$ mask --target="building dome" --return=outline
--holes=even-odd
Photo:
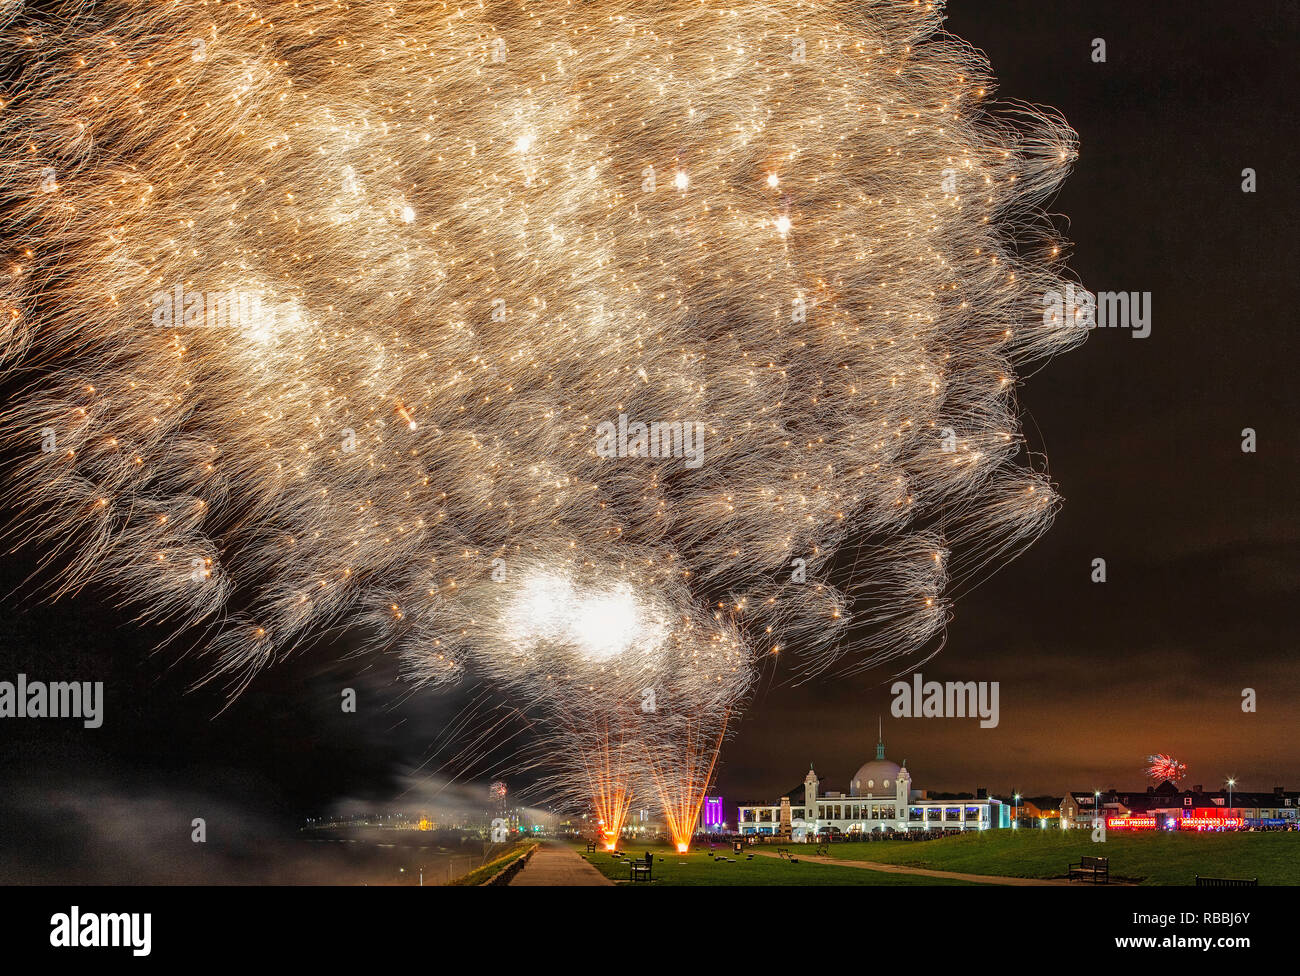
[[[885,758],[883,741],[878,741],[875,759],[863,764],[854,775],[850,783],[850,792],[853,796],[876,795],[893,795],[901,766]]]

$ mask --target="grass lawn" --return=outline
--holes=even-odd
[[[510,850],[479,868],[461,877],[449,882],[449,886],[474,886],[481,885],[503,868],[523,855],[535,843],[530,841],[520,841]]]
[[[803,860],[798,865],[760,854],[747,861],[746,854],[732,855],[729,847],[719,847],[716,853],[735,859],[733,863],[712,860],[706,847],[683,855],[666,845],[651,845],[628,843],[620,851],[634,858],[642,858],[647,847],[654,851],[653,880],[647,884],[656,886],[793,885],[936,885],[967,884],[961,881],[882,872],[857,868],[820,865]],[[585,843],[575,847],[585,859],[608,877],[619,882],[629,883],[629,867],[603,850],[593,854],[585,854]]]
[[[1067,865],[1084,855],[1109,856],[1111,878],[1151,885],[1193,885],[1195,875],[1237,878],[1258,878],[1261,885],[1300,885],[1300,832],[1184,834],[1160,832],[1126,833],[1109,830],[1105,843],[1092,843],[1089,830],[1023,830],[988,831],[924,842],[891,841],[832,844],[831,857],[842,860],[863,860],[961,872],[1036,878],[1065,877]]]

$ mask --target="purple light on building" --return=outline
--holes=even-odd
[[[720,827],[724,822],[723,797],[705,797],[702,821],[706,829]]]

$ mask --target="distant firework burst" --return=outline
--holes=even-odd
[[[1167,780],[1177,784],[1186,776],[1186,765],[1168,755],[1162,754],[1155,754],[1147,757],[1147,764],[1146,775],[1155,781],[1162,782]]]
[[[717,745],[765,660],[810,673],[857,670],[939,645],[955,595],[1027,546],[1050,524],[1058,499],[1020,433],[1017,373],[1084,340],[1063,242],[1040,210],[1075,161],[1076,136],[1055,112],[997,101],[984,55],[942,29],[942,4],[875,0],[639,0],[356,3],[104,1],[4,8],[0,111],[0,355],[12,393],[0,422],[13,542],[39,549],[61,595],[98,582],[192,637],[231,694],[325,628],[348,627],[401,656],[408,678],[440,684],[474,673],[549,718],[559,791],[601,801],[620,824],[633,789],[667,798],[685,825],[708,785]]]

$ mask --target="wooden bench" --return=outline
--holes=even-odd
[[[1083,856],[1078,864],[1070,863],[1068,870],[1068,880],[1081,879],[1091,879],[1093,883],[1109,883],[1109,857]]]
[[[589,842],[586,846],[586,853],[596,853],[596,844],[593,842]]]
[[[1195,887],[1251,887],[1258,886],[1258,878],[1248,879],[1240,879],[1205,877],[1195,874]]]
[[[641,880],[652,881],[652,862],[638,861],[631,862],[630,871],[630,881],[635,882]]]
[[[792,863],[799,863],[798,859],[792,856],[791,855],[788,848],[778,848],[777,851],[779,857]]]

